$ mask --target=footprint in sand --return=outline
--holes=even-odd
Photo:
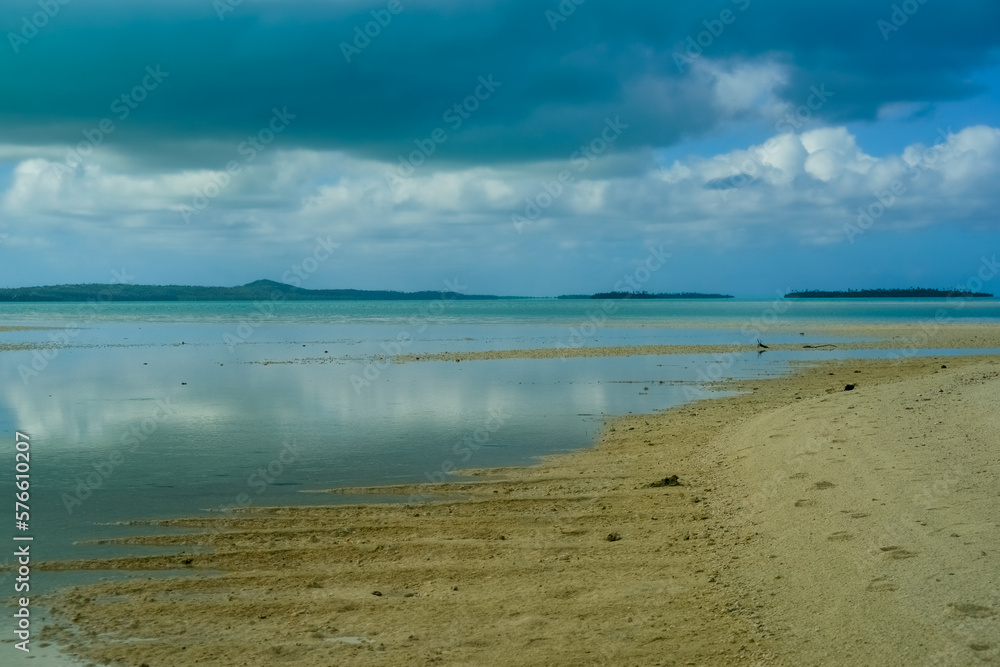
[[[881,547],[880,550],[886,553],[889,558],[899,560],[915,557],[917,553],[902,548],[898,546],[890,546],[886,547]]]
[[[794,504],[795,507],[807,507],[815,505],[816,501],[812,499],[799,499]]]
[[[997,611],[994,608],[968,603],[949,603],[948,606],[956,615],[975,618],[988,618],[997,615]]]
[[[873,579],[867,586],[866,590],[870,592],[889,592],[898,590],[898,585],[887,579],[882,577]]]
[[[828,541],[848,541],[853,539],[853,535],[844,531],[838,531],[828,536]]]
[[[813,489],[819,490],[823,490],[833,488],[836,486],[834,483],[827,481],[821,481],[814,484]]]

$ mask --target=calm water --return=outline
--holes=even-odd
[[[183,304],[0,304],[0,324],[57,327],[53,330],[0,333],[0,343],[57,342],[58,348],[1,352],[0,433],[12,443],[15,429],[32,437],[32,530],[36,559],[75,558],[117,553],[109,547],[74,543],[141,530],[112,523],[192,514],[242,505],[345,502],[344,497],[300,492],[339,486],[441,480],[453,468],[531,463],[536,456],[590,445],[605,416],[662,409],[687,400],[691,384],[707,373],[744,377],[782,373],[793,358],[832,358],[838,352],[739,354],[723,367],[707,354],[598,359],[507,360],[373,365],[372,355],[552,346],[754,342],[742,328],[773,309],[767,301],[702,301],[618,302],[614,314],[592,301],[519,300],[489,302],[205,303]],[[961,309],[939,300],[877,301],[787,301],[781,321],[930,321],[942,307],[954,318],[1000,322],[1000,301],[972,300]],[[768,342],[836,342],[831,338],[770,335]]]
[[[599,310],[603,302],[594,300],[513,299],[496,301],[454,301],[416,302],[394,301],[358,302],[269,302],[258,305],[242,302],[75,304],[0,304],[0,315],[6,324],[37,324],[93,321],[102,323],[147,322],[188,323],[235,323],[260,311],[267,321],[279,321],[289,324],[400,324],[416,318],[437,323],[519,325],[551,324],[568,325],[587,319],[587,313]],[[887,321],[931,319],[938,309],[946,309],[951,317],[997,321],[1000,316],[1000,300],[992,298],[948,301],[943,299],[828,299],[756,300],[736,299],[716,300],[616,301],[617,312],[609,316],[622,326],[658,325],[679,319],[711,320],[736,324],[759,317],[777,302],[783,308],[782,319],[798,320]]]

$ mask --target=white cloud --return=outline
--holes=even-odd
[[[91,162],[72,169],[44,159],[29,159],[18,164],[14,169],[12,184],[3,199],[2,210],[9,215],[38,214],[67,214],[77,216],[103,216],[114,212],[159,211],[170,205],[177,197],[192,190],[204,176],[193,172],[159,175],[137,175],[109,172],[98,163]]]
[[[709,86],[714,96],[714,105],[727,116],[734,116],[752,112],[768,119],[775,119],[787,110],[787,103],[782,100],[777,90],[787,84],[790,71],[786,65],[769,59],[743,60],[728,62],[706,59],[695,61],[694,72],[696,77],[706,79],[711,82]]]
[[[873,158],[863,153],[857,145],[854,136],[849,134],[845,127],[823,128],[802,133],[800,140],[808,155],[805,162],[805,171],[821,181],[828,182],[847,171],[865,175],[877,161]]]
[[[213,199],[178,243],[190,243],[192,235],[218,243],[238,229],[241,243],[276,244],[318,233],[334,233],[338,238],[385,243],[416,237],[427,243],[504,243],[556,238],[639,237],[666,232],[701,241],[733,244],[762,231],[812,242],[831,242],[842,238],[842,226],[856,218],[856,210],[896,183],[903,187],[883,221],[887,226],[942,224],[995,225],[1000,196],[994,187],[1000,174],[1000,129],[976,125],[950,135],[936,146],[911,145],[900,154],[876,158],[867,154],[845,127],[825,127],[797,134],[780,134],[764,142],[707,158],[692,157],[655,170],[622,172],[577,171],[569,163],[511,168],[436,169],[432,162],[392,185],[385,177],[390,165],[331,152],[277,150],[258,159]],[[17,164],[0,206],[7,221],[6,233],[30,236],[40,220],[48,230],[63,224],[67,229],[121,230],[126,240],[146,230],[183,228],[176,210],[222,171],[130,173],[97,155],[75,171],[59,171],[45,158],[26,159]],[[533,222],[518,234],[511,222],[511,214],[523,214],[529,201],[544,202]],[[561,169],[568,169],[574,177],[556,196],[539,198]]]

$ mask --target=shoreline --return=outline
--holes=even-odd
[[[382,492],[447,493],[449,499],[417,504],[257,508],[222,518],[180,519],[166,524],[213,529],[205,534],[128,538],[131,544],[209,548],[213,552],[47,564],[58,569],[202,569],[224,572],[210,578],[111,582],[49,596],[54,617],[62,618],[44,637],[89,660],[170,665],[181,650],[188,659],[233,666],[266,654],[290,664],[404,665],[433,659],[448,664],[615,664],[620,661],[654,664],[855,664],[877,653],[889,664],[916,664],[901,635],[929,649],[986,656],[997,650],[998,581],[972,553],[1000,547],[987,530],[982,497],[950,520],[980,526],[963,548],[965,576],[945,575],[956,593],[920,600],[929,565],[955,568],[948,560],[962,541],[938,530],[930,538],[911,526],[914,480],[889,483],[865,467],[869,447],[855,448],[845,461],[826,449],[850,446],[833,432],[849,426],[851,411],[874,410],[858,435],[886,446],[885,456],[923,474],[933,490],[936,458],[963,459],[952,451],[914,459],[904,438],[918,400],[909,393],[941,383],[941,394],[927,398],[944,419],[960,414],[978,429],[959,435],[982,439],[997,431],[996,417],[981,403],[996,395],[998,362],[995,356],[804,362],[791,376],[726,383],[744,394],[690,403],[658,413],[611,418],[593,448],[544,458],[532,467],[461,471],[482,481],[381,487]],[[1000,471],[981,445],[966,457],[963,470],[997,483]],[[859,604],[879,610],[848,626],[857,644],[836,640],[844,612]],[[964,476],[950,469],[932,499],[962,497]],[[838,575],[836,588],[812,575],[819,561]],[[910,610],[924,606],[926,617],[961,629],[931,629]],[[647,486],[676,473],[681,486]],[[988,639],[952,640],[960,632],[986,634]],[[954,420],[934,431],[943,437],[961,426]],[[799,529],[816,520],[815,535]],[[830,629],[811,627],[827,617]],[[921,568],[908,576],[902,565]]]

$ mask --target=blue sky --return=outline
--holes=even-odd
[[[722,291],[748,297],[788,289],[963,285],[1000,246],[1000,7],[994,2],[724,0],[698,3],[582,0],[269,1],[190,0],[125,3],[96,0],[9,1],[0,6],[0,251],[3,286],[112,281],[123,273],[136,283],[232,285],[282,276],[306,261],[305,287],[423,290],[457,279],[469,292],[532,295],[606,291],[661,246],[671,259],[642,286],[652,291]]]

